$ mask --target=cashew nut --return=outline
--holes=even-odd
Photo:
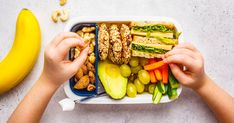
[[[63,6],[67,3],[67,0],[60,0],[60,5]]]
[[[95,85],[91,84],[89,84],[87,88],[87,91],[92,91],[96,89]]]
[[[60,19],[62,22],[66,22],[67,21],[69,17],[69,13],[68,10],[62,10],[61,17],[60,15]]]
[[[86,33],[87,33],[91,32],[95,30],[95,27],[83,27],[82,31]]]
[[[88,58],[90,63],[93,63],[91,64],[95,63],[95,59],[96,59],[94,55],[90,55]]]
[[[79,81],[75,84],[74,88],[77,89],[82,89],[87,88],[88,84],[89,86],[90,79],[89,81],[89,77],[90,76],[86,75],[82,77],[81,77]]]
[[[76,47],[75,50],[74,58],[77,58],[80,54],[80,48],[78,47]]]
[[[76,32],[79,36],[83,38],[84,36],[84,32],[80,30]]]
[[[60,10],[56,10],[52,12],[52,16],[51,17],[53,21],[53,22],[57,23],[58,21],[58,16],[62,15],[61,14],[61,11]]]

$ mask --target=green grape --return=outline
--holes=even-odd
[[[145,70],[140,70],[138,73],[138,77],[140,81],[144,84],[148,84],[150,81],[150,77],[149,73]]]
[[[120,66],[121,74],[123,77],[129,77],[131,73],[131,70],[129,66],[125,64],[124,64]]]
[[[148,92],[151,94],[153,94],[154,90],[156,86],[156,84],[150,84],[148,88]]]
[[[136,97],[137,93],[137,90],[134,84],[132,83],[128,83],[127,88],[127,94],[128,96],[134,98],[132,97]]]
[[[134,81],[134,85],[135,85],[138,93],[143,93],[144,92],[144,88],[145,88],[144,84],[141,83],[139,79],[135,79]]]
[[[146,66],[144,65],[148,64],[148,59],[141,57],[139,61],[141,66]]]
[[[132,57],[129,62],[129,64],[133,67],[135,67],[139,65],[139,59],[136,57]]]
[[[135,74],[139,72],[142,68],[141,66],[137,66],[135,67],[131,67],[131,72]]]

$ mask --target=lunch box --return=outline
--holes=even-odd
[[[92,26],[96,27],[95,34],[96,34],[95,41],[96,42],[95,49],[95,54],[96,58],[95,67],[96,71],[95,75],[96,81],[95,80],[96,90],[89,92],[85,90],[77,90],[73,88],[74,84],[75,84],[74,77],[69,80],[70,81],[65,83],[64,88],[65,93],[69,99],[74,100],[79,100],[88,96],[96,95],[105,91],[102,87],[101,82],[99,82],[97,71],[98,69],[98,24],[102,22],[109,23],[127,23],[131,21],[161,21],[170,22],[174,23],[175,26],[179,32],[183,32],[181,27],[174,19],[166,17],[78,17],[68,21],[67,26],[66,24],[64,32],[75,32],[85,26]],[[80,102],[78,103],[91,104],[147,104],[152,103],[152,95],[147,93],[142,93],[144,94],[139,94],[134,98],[130,98],[126,96],[123,99],[119,100],[114,100],[107,96],[102,96],[95,98],[90,99],[86,101]],[[163,96],[160,102],[161,103],[167,103],[173,101],[168,98],[168,96]],[[183,33],[182,33],[179,38],[178,40],[179,42],[183,42]],[[182,90],[182,87],[180,86],[177,90],[179,96]],[[69,59],[72,60],[72,53],[70,49],[69,55]]]

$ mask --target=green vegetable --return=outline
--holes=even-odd
[[[166,92],[166,90],[164,85],[161,81],[157,83],[157,86],[159,90],[162,94],[165,94]]]
[[[144,52],[152,53],[165,54],[167,51],[168,53],[168,50],[160,49],[152,47],[140,45],[133,43],[132,44],[131,49]]]
[[[171,88],[170,84],[169,84],[167,93],[169,98],[170,99],[174,99],[178,98],[177,89],[178,88],[173,88],[175,89]]]
[[[176,79],[172,73],[171,69],[169,69],[169,82],[172,89],[178,88],[180,86],[178,80]]]
[[[159,25],[155,25],[143,26],[134,26],[133,29],[134,31],[147,32],[153,32],[157,31],[162,32],[173,32],[174,30],[168,28],[164,25],[157,24]]]
[[[175,32],[174,34],[174,38],[177,39],[178,39],[182,32]]]
[[[163,94],[167,94],[168,90],[168,84],[164,85],[165,87],[165,93]]]
[[[163,43],[167,44],[168,45],[176,45],[178,43],[174,40],[169,38],[167,38],[157,36],[154,37]]]
[[[161,97],[162,99],[162,94],[159,90],[157,86],[156,86],[152,97],[153,103],[156,104],[160,103]]]

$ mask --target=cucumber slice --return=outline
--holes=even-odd
[[[163,94],[167,93],[166,92],[166,90],[164,85],[161,81],[157,83],[158,90]]]
[[[164,85],[165,87],[165,93],[162,94],[167,94],[168,90],[168,84]]]
[[[177,89],[178,88],[173,88],[175,89],[171,88],[171,86],[169,84],[167,93],[170,100],[171,99],[172,100],[178,98]]]
[[[155,90],[153,96],[153,103],[156,104],[160,103],[160,101],[162,97],[162,93],[159,91],[157,86],[156,85]]]
[[[178,81],[174,76],[171,71],[171,69],[169,69],[169,83],[172,89],[179,88],[180,85]]]

